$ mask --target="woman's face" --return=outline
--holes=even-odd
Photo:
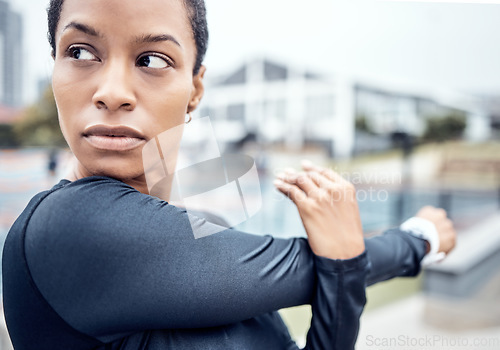
[[[53,88],[59,114],[61,129],[70,147],[78,160],[77,178],[95,175],[102,175],[117,178],[137,188],[144,181],[141,151],[144,144],[163,131],[184,122],[186,113],[195,109],[203,93],[203,66],[198,75],[192,76],[196,57],[196,47],[185,7],[181,0],[65,0],[56,32],[56,52],[53,76]]]

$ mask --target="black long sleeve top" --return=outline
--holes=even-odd
[[[417,275],[425,249],[425,242],[398,230],[387,231],[384,235],[366,240],[366,251],[359,256],[346,260],[333,260],[313,255],[305,238],[280,239],[249,234],[230,229],[199,239],[194,238],[187,212],[154,197],[143,194],[120,181],[104,177],[91,177],[72,182],[63,180],[51,189],[35,196],[12,227],[5,242],[3,257],[3,292],[5,316],[10,336],[16,350],[97,349],[151,350],[170,349],[297,349],[276,309],[311,303],[313,315],[305,349],[353,349],[358,331],[360,315],[365,303],[365,285],[398,276]],[[212,224],[200,218],[194,218],[197,229],[213,229]]]

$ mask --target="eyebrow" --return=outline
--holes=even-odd
[[[68,29],[72,28],[91,36],[101,37],[101,34],[96,30],[90,26],[80,23],[76,22],[72,22],[70,23],[64,27],[63,32]]]
[[[137,43],[148,43],[159,42],[170,41],[182,48],[182,47],[177,39],[171,35],[167,34],[154,35],[150,34],[142,35],[137,37],[134,41]],[[76,22],[72,22],[64,27],[63,32],[68,29],[72,28],[82,32],[88,35],[98,37],[102,37],[102,35],[95,29],[88,25]]]
[[[136,37],[135,42],[138,43],[148,43],[159,42],[170,41],[174,43],[178,46],[182,48],[182,47],[178,41],[172,35],[166,34],[162,34],[158,35],[146,34],[148,35],[144,35]]]

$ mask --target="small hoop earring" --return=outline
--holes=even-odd
[[[187,121],[185,121],[185,125],[186,124],[190,123],[192,119],[192,115],[191,112],[188,112],[188,115],[189,117]]]

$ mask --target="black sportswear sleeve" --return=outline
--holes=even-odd
[[[26,231],[26,257],[34,282],[47,301],[64,320],[76,329],[107,343],[130,333],[148,329],[213,327],[241,321],[281,308],[304,304],[312,304],[313,317],[308,337],[307,349],[348,349],[353,348],[359,325],[359,316],[365,302],[365,278],[371,283],[400,275],[410,275],[418,272],[420,260],[425,252],[425,245],[398,231],[367,240],[367,251],[358,257],[347,260],[333,260],[315,256],[304,238],[278,239],[268,236],[257,236],[229,229],[200,239],[195,239],[186,212],[159,199],[140,193],[128,185],[109,178],[94,177],[76,181],[47,196],[33,214]],[[201,229],[210,229],[212,224],[200,219],[195,219]]]

